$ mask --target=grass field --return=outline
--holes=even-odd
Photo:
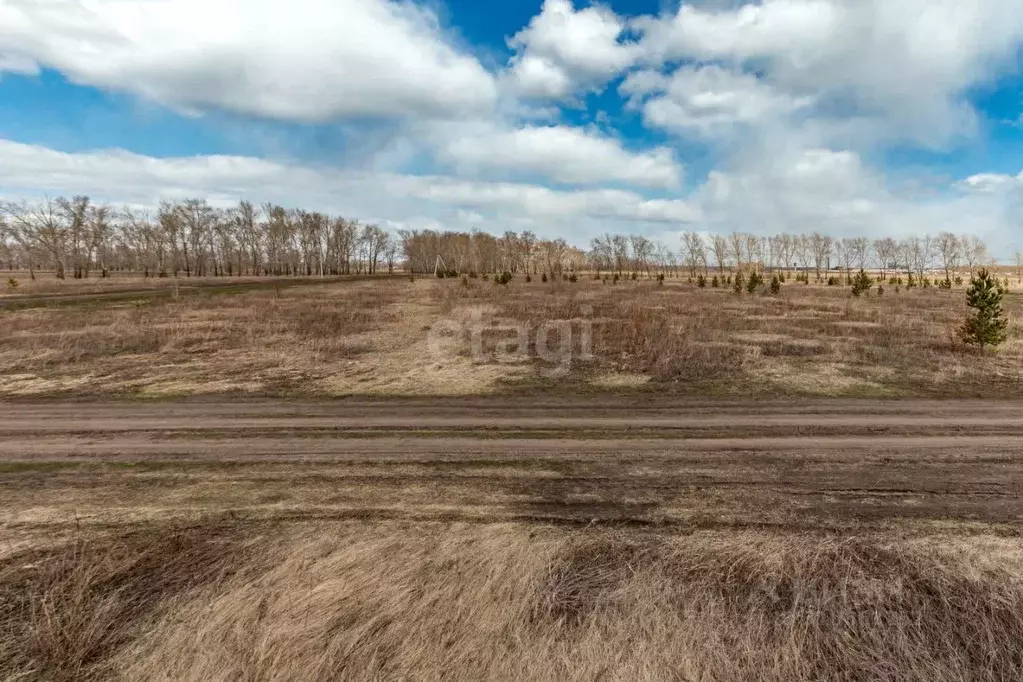
[[[298,286],[202,287],[165,294],[24,301],[0,310],[5,330],[0,351],[0,679],[13,680],[524,680],[1002,680],[1023,678],[1023,413],[1018,295],[1007,297],[1013,336],[996,354],[963,349],[953,332],[965,312],[963,291],[913,290],[852,300],[846,287],[787,284],[778,297],[732,293],[675,281],[511,283],[395,276]],[[558,320],[571,325],[570,353],[547,356],[539,346],[560,347],[564,323],[542,344],[535,331]],[[507,345],[516,324],[527,336],[523,357],[480,359]],[[471,323],[481,323],[475,351]]]
[[[253,395],[472,395],[543,388],[573,392],[638,391],[724,395],[980,396],[1020,390],[1023,336],[1019,335],[1021,296],[1009,294],[1006,307],[1013,320],[1011,340],[996,354],[981,354],[961,346],[956,331],[966,311],[964,290],[912,289],[853,299],[847,288],[787,283],[779,296],[736,294],[726,289],[705,289],[671,280],[661,287],[655,281],[525,283],[520,277],[505,288],[484,280],[380,278],[297,286],[266,286],[257,282],[227,292],[198,288],[173,296],[121,295],[113,300],[84,296],[57,303],[48,300],[0,310],[7,332],[0,343],[0,395],[126,395],[149,396],[238,393]],[[485,361],[471,353],[468,332],[431,346],[430,330],[441,324],[467,325],[474,319],[484,326],[484,352],[516,337],[489,326],[499,320],[524,325],[527,353],[511,362]],[[570,362],[543,359],[536,346],[536,329],[556,321],[569,321],[574,334]],[[593,359],[587,362],[579,351],[582,324],[591,326]],[[555,349],[563,340],[552,334],[545,345]]]

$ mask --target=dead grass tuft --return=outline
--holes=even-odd
[[[662,671],[687,670],[690,679],[739,680],[844,679],[853,673],[866,679],[910,680],[1014,679],[1023,674],[1023,652],[1011,644],[1023,634],[1023,586],[1013,574],[1001,568],[979,568],[952,554],[919,554],[859,540],[750,538],[711,543],[599,538],[570,543],[556,561],[538,603],[541,620],[572,642],[596,637],[612,647],[631,629],[640,639],[673,634],[653,644]]]
[[[205,526],[193,528],[167,529],[156,532],[140,531],[119,537],[80,540],[66,546],[17,554],[0,563],[0,662],[0,674],[6,679],[80,680],[101,678],[110,672],[105,668],[110,657],[140,634],[146,619],[173,604],[175,599],[199,587],[220,581],[245,567],[253,559],[252,548],[223,528]]]

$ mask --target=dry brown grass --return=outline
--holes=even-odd
[[[110,303],[84,303],[2,312],[7,331],[0,345],[0,373],[6,376],[3,388],[9,393],[46,393],[71,383],[75,393],[131,392],[168,393],[212,393],[234,390],[253,392],[291,388],[329,375],[341,364],[375,349],[371,332],[402,322],[402,306],[397,305],[405,287],[398,279],[371,283],[353,283],[338,288],[320,287],[249,292],[231,295],[195,295],[174,300],[160,299]]]
[[[963,289],[946,291],[913,289],[896,293],[889,284],[884,295],[854,299],[847,288],[787,283],[780,296],[735,294],[729,289],[704,289],[670,280],[664,287],[642,279],[611,284],[582,280],[576,285],[559,282],[544,284],[517,282],[507,288],[472,282],[469,287],[450,285],[442,295],[447,308],[485,303],[493,307],[493,318],[510,317],[535,328],[547,320],[591,318],[595,325],[593,349],[597,356],[595,364],[574,363],[578,376],[596,375],[595,383],[609,372],[647,375],[660,391],[668,385],[679,391],[763,394],[813,394],[898,395],[929,394],[978,395],[1000,390],[1017,391],[1023,387],[1023,322],[1023,299],[1014,295],[1007,298],[1006,309],[1013,321],[1010,342],[996,354],[984,355],[965,349],[955,335],[966,311]]]
[[[0,674],[6,679],[378,680],[383,679],[521,680],[666,679],[699,680],[1008,680],[1023,676],[1023,584],[1007,564],[979,559],[981,544],[951,549],[893,544],[881,538],[849,540],[828,536],[782,536],[753,532],[675,536],[595,530],[578,533],[515,525],[319,524],[171,529],[87,541],[7,558],[0,566]]]
[[[787,283],[780,296],[744,295],[669,280],[664,287],[644,279],[611,285],[585,278],[577,282],[525,283],[520,277],[505,288],[487,280],[407,279],[397,277],[235,294],[191,294],[178,300],[96,301],[20,310],[0,310],[7,333],[0,341],[0,393],[11,395],[60,393],[164,395],[240,391],[252,394],[350,395],[471,394],[532,389],[535,381],[569,390],[608,390],[607,376],[629,376],[629,386],[611,381],[613,390],[652,390],[702,394],[979,395],[1023,389],[1023,298],[1011,294],[1005,307],[1014,320],[1008,344],[994,354],[978,354],[959,345],[955,331],[965,313],[963,290],[906,290],[853,300],[847,288]],[[592,321],[595,362],[581,362],[578,330],[570,373],[551,382],[545,361],[482,364],[469,355],[467,337],[451,339],[444,353],[432,355],[427,333],[440,319],[466,323],[475,310],[485,322],[510,318],[534,330],[550,320]],[[484,335],[488,349],[506,342],[510,335],[493,329]],[[528,350],[535,357],[535,335]]]
[[[77,680],[104,677],[112,672],[106,666],[108,658],[139,635],[139,628],[154,611],[167,608],[180,594],[220,580],[238,570],[244,570],[255,544],[225,533],[223,527],[206,526],[134,531],[120,536],[79,536],[74,542],[48,549],[35,549],[11,556],[0,564],[0,660],[6,661],[1,672],[5,679]]]

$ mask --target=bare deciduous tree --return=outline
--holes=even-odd
[[[977,235],[962,235],[960,239],[963,260],[969,269],[971,274],[975,272],[977,268],[987,264],[989,257],[986,245]]]
[[[882,279],[887,279],[887,270],[892,269],[894,270],[898,268],[899,250],[898,242],[891,238],[883,238],[874,241],[873,246],[876,262],[881,272]]]
[[[723,272],[728,262],[728,242],[724,236],[720,235],[714,235],[712,241],[712,249],[714,253],[717,268],[719,272]]]
[[[604,236],[595,238],[591,241],[591,257],[593,269],[599,275],[602,270],[612,270],[614,266],[614,248],[610,234],[605,234]]]
[[[622,235],[613,235],[611,239],[612,251],[615,270],[620,274],[624,271],[629,259],[629,241],[627,237]]]
[[[17,235],[22,239],[36,245],[48,255],[58,278],[65,278],[68,250],[69,228],[59,202],[48,198],[32,204],[24,202],[17,204],[9,204],[8,212]]]
[[[902,258],[908,270],[915,273],[919,278],[923,278],[925,272],[929,270],[932,264],[933,256],[933,249],[934,239],[929,236],[920,237],[914,236],[903,241],[900,246],[902,253]]]
[[[732,232],[729,238],[729,244],[730,254],[734,260],[736,269],[742,269],[744,262],[746,235],[740,232]]]
[[[835,252],[837,260],[845,271],[847,277],[851,276],[851,272],[854,259],[853,250],[850,239],[846,238],[835,241]]]
[[[870,251],[870,243],[867,238],[861,236],[848,240],[854,267],[862,270],[866,269]]]
[[[820,279],[822,270],[831,254],[833,243],[833,238],[829,236],[815,232],[810,235],[809,240],[814,261],[814,265],[817,278]]]
[[[707,260],[706,245],[701,235],[696,232],[691,231],[683,233],[682,238],[682,254],[684,263],[689,269],[691,276],[695,277],[697,273],[697,269],[702,266],[706,273],[707,267]]]
[[[815,267],[819,275],[833,255],[846,271],[867,266],[871,243],[863,237],[838,240],[824,234],[759,236],[739,231],[707,237],[693,230],[682,234],[679,253],[641,235],[607,234],[593,239],[586,253],[561,240],[541,239],[531,232],[506,232],[500,237],[477,229],[470,232],[401,229],[396,238],[377,226],[352,219],[268,204],[257,206],[247,201],[226,209],[199,198],[161,204],[154,213],[128,207],[117,211],[82,196],[0,203],[0,264],[8,269],[51,270],[58,276],[87,277],[128,270],[148,276],[202,276],[263,275],[316,276],[378,272],[384,262],[392,273],[403,255],[405,269],[415,273],[433,272],[439,268],[467,273],[562,271],[583,269],[650,272],[655,266],[665,273],[682,263],[694,277],[701,269],[707,274],[712,256],[719,272],[734,268]],[[938,259],[949,279],[961,263],[973,269],[988,262],[988,251],[980,238],[943,233],[937,238],[913,236],[899,243],[889,237],[873,241],[873,256],[884,277],[889,269],[906,268],[922,277]],[[1023,280],[1023,263],[1019,263],[1019,276]]]
[[[944,270],[946,281],[951,281],[954,271],[958,268],[962,253],[961,244],[959,238],[955,235],[949,232],[944,232],[939,234],[936,240],[936,248],[941,260],[942,266]]]
[[[799,264],[803,269],[808,268],[811,260],[812,247],[810,239],[805,235],[796,235],[793,242],[795,257],[799,260]]]
[[[639,271],[645,271],[649,278],[650,272],[650,265],[654,250],[654,245],[650,240],[643,236],[637,235],[631,235],[629,240],[634,262],[634,270]]]
[[[764,240],[756,235],[750,234],[744,234],[744,260],[754,269],[759,271],[763,267],[764,247]]]

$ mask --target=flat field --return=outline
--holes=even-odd
[[[0,310],[5,326],[0,360],[0,679],[503,680],[1002,680],[1023,678],[1023,419],[1019,332],[999,353],[981,354],[960,347],[952,331],[964,312],[963,291],[904,290],[853,301],[845,288],[788,284],[779,296],[751,296],[674,282],[493,282],[393,278],[238,291],[187,291],[172,297],[28,302]],[[525,330],[527,353],[507,353],[509,328]],[[547,324],[558,339],[538,343],[536,332]],[[567,322],[572,344],[559,345]]]
[[[682,281],[627,280],[613,284],[585,278],[576,283],[515,280],[505,287],[483,279],[380,277],[320,283],[315,280],[184,283],[175,292],[165,280],[149,280],[159,295],[121,290],[113,300],[100,291],[63,297],[19,295],[0,300],[0,316],[5,332],[0,342],[0,396],[136,396],[230,395],[308,397],[433,395],[477,395],[544,390],[571,394],[616,392],[711,396],[770,396],[975,397],[1020,394],[1023,385],[1023,295],[1008,294],[1005,307],[1012,320],[1010,341],[996,353],[981,354],[962,346],[956,331],[966,312],[964,290],[908,289],[886,285],[884,294],[853,299],[847,287],[786,283],[779,295],[738,295],[726,288],[700,288]],[[482,329],[474,349],[472,326]]]

